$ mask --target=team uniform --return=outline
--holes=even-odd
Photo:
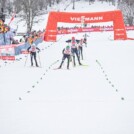
[[[87,47],[87,37],[90,37],[86,34],[83,35],[84,37],[83,43],[85,44],[85,47]]]
[[[37,47],[36,46],[34,43],[32,44],[31,45],[27,50],[29,53],[30,51],[31,62],[31,66],[33,66],[33,57],[36,65],[37,68],[38,66],[38,65],[36,57],[37,49],[39,53],[40,51],[41,50]]]
[[[79,58],[80,56],[83,61],[83,39],[81,39],[78,44],[78,48]]]
[[[63,49],[62,54],[63,52],[63,56],[62,61],[59,68],[61,68],[66,58],[67,58],[67,69],[69,69],[70,58],[71,52],[70,46],[67,46],[67,47]]]
[[[80,63],[80,58],[78,53],[78,49],[77,46],[78,48],[76,41],[74,37],[72,37],[71,44],[71,50],[73,58],[73,63],[75,67],[76,65],[75,60],[75,56],[76,54],[79,65],[83,65]]]

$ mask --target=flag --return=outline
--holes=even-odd
[[[15,12],[12,16],[12,17],[8,25],[9,27],[10,24],[14,19],[16,15],[16,14]]]

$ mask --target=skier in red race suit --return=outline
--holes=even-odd
[[[27,50],[29,53],[30,51],[31,62],[31,66],[33,66],[33,58],[34,56],[34,60],[37,68],[38,66],[39,68],[36,57],[37,51],[37,49],[39,54],[40,50],[33,42],[32,40],[31,45]]]

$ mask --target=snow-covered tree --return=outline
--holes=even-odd
[[[0,0],[0,8],[3,8],[4,9],[6,4],[6,0]]]
[[[124,20],[126,24],[132,26],[130,25],[134,25],[134,5],[133,0],[122,0],[124,1],[120,1],[118,4],[118,7],[121,11],[122,9],[123,17],[124,15]]]
[[[46,1],[44,0],[18,0],[20,1],[16,0],[14,1],[15,7],[15,8],[19,14],[18,16],[22,18],[21,20],[25,21],[27,26],[27,31],[31,31],[32,29],[33,24],[39,21],[39,18],[37,21],[37,19],[35,20],[36,17],[42,15],[44,7],[46,7]],[[19,10],[20,8],[20,12]]]
[[[14,6],[12,1],[11,0],[7,0],[6,5],[6,9],[8,14],[11,14],[13,10],[13,8]]]

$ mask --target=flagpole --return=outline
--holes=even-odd
[[[8,22],[8,26],[10,26],[10,24],[14,19],[16,15],[16,14],[15,12],[12,16],[12,17],[9,23]]]

